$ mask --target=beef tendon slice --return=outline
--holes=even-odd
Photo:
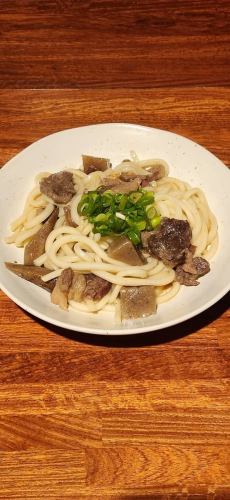
[[[10,263],[12,262],[6,262],[5,264],[6,268],[18,276],[48,291],[52,291],[54,288],[56,283],[56,279],[53,279],[47,282],[44,282],[40,277],[44,276],[50,272],[51,271],[43,267],[36,266],[32,266],[20,264]]]
[[[75,193],[76,193],[73,180],[73,173],[66,171],[62,171],[57,173],[56,173],[44,178],[40,182],[40,191],[47,196],[52,199],[55,203],[60,204],[65,204],[69,202],[72,198]]]
[[[71,268],[67,268],[63,270],[61,274],[58,278],[55,286],[52,292],[51,297],[51,302],[54,304],[58,305],[61,309],[66,310],[68,309],[68,296],[69,290],[71,286],[73,277],[73,272]]]
[[[127,193],[127,194],[138,189],[139,189],[141,182],[140,177],[138,177],[138,176],[133,179],[129,181],[123,181],[117,176],[111,176],[113,175],[106,177],[103,179],[103,184],[99,187],[102,192],[106,190],[110,190],[114,192],[115,193]]]
[[[155,286],[131,286],[129,287],[122,287],[120,293],[121,315],[122,320],[127,319],[132,319],[149,316],[156,313],[156,301]]]
[[[70,300],[74,300],[78,302],[82,301],[84,297],[84,292],[86,288],[86,279],[85,275],[80,273],[74,270],[71,286],[68,293],[68,299]]]
[[[95,157],[87,155],[82,155],[83,165],[83,169],[84,171],[87,175],[95,171],[104,171],[108,169],[111,165],[110,160],[105,158]]]
[[[89,300],[97,301],[101,299],[110,291],[111,287],[111,283],[104,279],[97,276],[92,273],[90,273],[85,275],[86,279],[86,287],[84,291],[84,298],[91,299]]]
[[[34,260],[44,253],[45,249],[45,243],[48,236],[53,229],[58,217],[58,209],[56,206],[55,208],[49,217],[43,225],[27,244],[24,250],[24,265],[33,265]]]
[[[141,256],[132,243],[126,236],[122,235],[121,236],[115,237],[109,247],[107,253],[109,257],[122,262],[126,263],[126,264],[135,266],[139,265],[143,265],[143,260]]]
[[[185,220],[179,220],[177,219],[164,217],[159,226],[148,239],[148,248],[150,253],[155,257],[163,261],[167,265],[173,268],[184,260],[186,251],[191,245],[192,232],[189,223]]]

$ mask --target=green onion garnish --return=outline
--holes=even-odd
[[[160,224],[161,218],[156,209],[154,202],[154,196],[153,192],[140,189],[129,194],[115,193],[109,190],[102,193],[95,191],[90,191],[82,196],[78,206],[78,213],[86,217],[93,226],[93,232],[103,235],[109,235],[113,234],[117,235],[122,234],[126,235],[135,246],[141,243],[141,231],[146,230],[153,230]]]

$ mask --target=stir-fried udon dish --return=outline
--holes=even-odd
[[[105,311],[112,311],[117,322],[153,315],[162,303],[173,299],[182,286],[197,286],[201,277],[210,271],[210,261],[216,252],[218,244],[217,224],[202,190],[169,175],[169,168],[166,162],[160,159],[141,160],[132,152],[129,159],[124,159],[119,165],[113,166],[109,159],[83,155],[81,168],[63,170],[54,174],[43,172],[36,177],[34,187],[28,196],[22,215],[11,223],[12,234],[6,238],[6,242],[24,248],[24,263],[5,263],[9,271],[47,290],[47,299],[60,308],[99,314]]]

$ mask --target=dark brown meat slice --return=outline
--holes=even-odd
[[[128,264],[129,265],[137,266],[138,265],[143,265],[144,260],[140,253],[136,249],[130,240],[126,236],[122,235],[121,236],[115,237],[109,247],[107,251],[108,256],[112,258]]]
[[[48,291],[52,291],[54,288],[56,283],[56,279],[53,279],[47,282],[42,281],[41,277],[44,276],[50,272],[51,271],[43,267],[25,265],[21,264],[17,264],[9,262],[6,262],[5,265],[9,270],[18,276]]]
[[[195,286],[199,285],[199,283],[196,278],[196,276],[195,274],[191,274],[183,270],[183,266],[180,265],[176,267],[175,272],[175,281],[176,281],[183,285],[188,286]]]
[[[150,174],[143,179],[142,183],[142,187],[146,187],[150,182],[159,180],[159,179],[163,178],[166,174],[165,167],[160,163],[146,169]]]
[[[86,288],[86,279],[85,275],[80,273],[74,270],[71,286],[68,293],[68,299],[78,301],[76,302],[80,302],[83,300],[84,296],[84,292]]]
[[[201,257],[196,257],[194,258],[193,259],[193,263],[197,271],[198,278],[199,277],[203,276],[206,274],[210,271],[210,266],[209,262],[205,259]]]
[[[144,248],[148,249],[148,240],[151,235],[154,234],[154,231],[142,231],[141,234],[141,241]]]
[[[112,176],[103,179],[103,184],[101,187],[103,191],[107,190],[111,190],[116,193],[130,193],[130,192],[138,190],[141,184],[141,181],[139,177],[135,177],[134,179],[127,182],[128,181],[123,181],[118,177],[112,177]]]
[[[82,155],[83,165],[84,172],[88,175],[89,174],[95,171],[104,171],[110,168],[111,164],[109,159],[102,158],[85,155]]]
[[[132,287],[122,287],[120,292],[121,314],[122,319],[132,319],[136,318],[145,317],[155,313],[156,311],[156,301],[155,286],[134,286]]]
[[[146,169],[146,175],[140,175],[136,174],[133,172],[127,172],[121,173],[119,177],[121,181],[129,182],[135,180],[133,179],[137,179],[140,183],[141,187],[145,187],[149,185],[152,181],[155,181],[160,179],[165,176],[165,167],[161,164],[153,166],[153,167]]]
[[[159,227],[153,232],[148,239],[148,248],[150,253],[155,257],[163,261],[167,265],[173,268],[184,260],[186,250],[190,247],[192,235],[192,231],[188,222],[184,220],[180,220],[172,218],[165,218],[162,219]]]
[[[51,295],[51,301],[55,304],[59,305],[62,309],[66,310],[68,306],[68,300],[71,299],[78,301],[82,301],[86,298],[96,301],[101,299],[108,293],[111,288],[111,283],[91,273],[84,274],[73,272],[71,268],[66,268],[68,269],[63,270],[61,274],[57,280],[55,287]]]
[[[210,266],[207,260],[201,257],[196,257],[191,259],[191,254],[189,257],[189,264],[188,261],[181,265],[177,266],[175,270],[176,274],[175,280],[184,285],[189,286],[195,286],[200,283],[196,280],[200,277],[206,274],[210,271]]]
[[[148,186],[149,184],[153,179],[152,175],[138,175],[134,173],[130,172],[123,172],[125,173],[121,173],[119,177],[121,181],[128,182],[135,181],[139,183],[139,186],[144,187]]]
[[[105,296],[110,290],[112,285],[108,281],[97,276],[92,273],[90,273],[85,275],[86,281],[86,287],[84,293],[84,298],[87,298],[95,301],[99,300]]]
[[[58,217],[58,209],[56,206],[55,208],[49,217],[37,233],[36,233],[25,247],[24,252],[24,265],[32,265],[35,259],[44,253],[46,240],[48,236],[53,229]]]
[[[123,183],[122,182],[119,177],[120,176],[116,176],[110,175],[112,176],[108,176],[103,179],[103,184],[98,188],[100,192],[104,192],[105,191],[113,188],[118,186]]]
[[[65,206],[64,209],[65,221],[67,225],[73,227],[77,227],[77,225],[72,219],[71,214],[71,210],[70,206]]]
[[[194,264],[194,261],[193,254],[190,250],[186,250],[185,255],[185,260],[183,264],[182,265],[183,270],[188,273],[197,275],[197,270]]]
[[[58,278],[55,286],[52,292],[51,297],[51,301],[52,303],[57,305],[62,309],[67,310],[68,306],[68,293],[72,283],[73,276],[73,272],[71,268],[68,268],[63,270],[61,274]]]
[[[40,182],[40,191],[44,194],[51,198],[55,203],[60,204],[65,204],[69,202],[72,198],[76,191],[75,191],[73,179],[73,173],[65,171],[60,172],[56,173],[44,178]]]
[[[124,182],[129,182],[133,180],[137,177],[140,177],[135,174],[136,173],[129,171],[131,172],[124,172],[119,175],[119,179]]]

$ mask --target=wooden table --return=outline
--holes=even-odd
[[[163,331],[128,337],[108,338],[68,332],[33,318],[0,292],[0,499],[6,499],[144,499],[230,499],[229,448],[229,338],[228,295],[204,313],[190,321]],[[230,148],[229,119],[229,1],[157,1],[55,1],[9,0],[1,3],[0,74],[1,83],[0,98],[0,161],[1,165],[23,148],[44,135],[66,128],[101,122],[123,122],[138,123],[174,131],[202,144],[228,164]]]

